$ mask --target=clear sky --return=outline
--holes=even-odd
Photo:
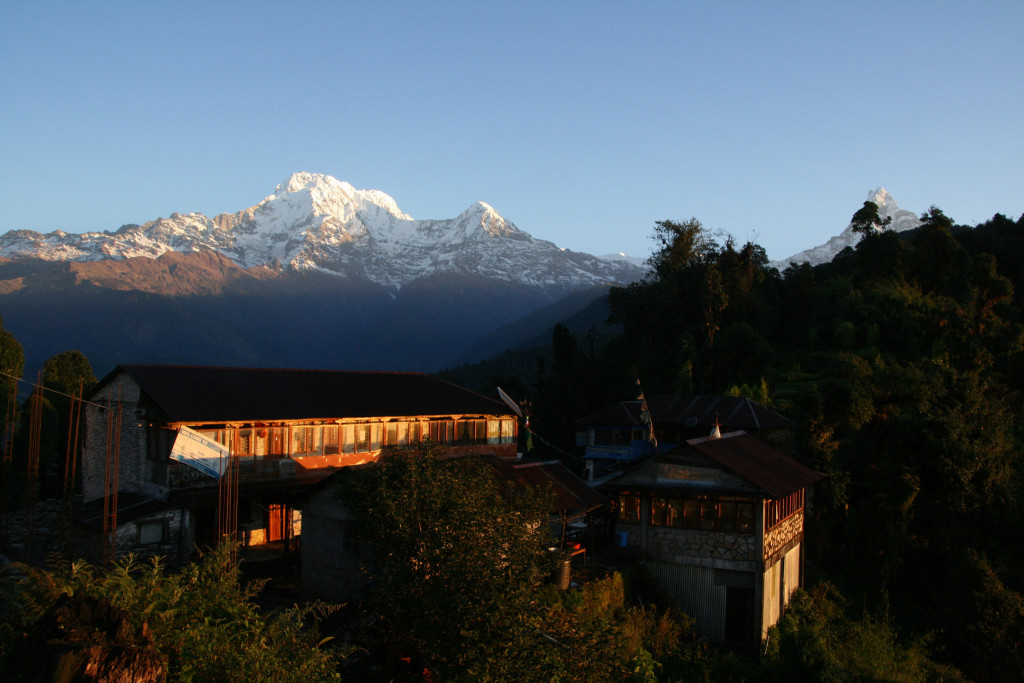
[[[920,213],[934,203],[959,223],[974,224],[1000,212],[1016,218],[1024,209],[1024,2],[600,2],[19,2],[0,0],[0,230],[110,230],[179,212],[230,213],[256,204],[296,170],[326,173],[360,188],[385,191],[413,218],[451,218],[481,199],[523,230],[579,252],[648,255],[655,220],[698,217],[707,227],[762,244],[771,258],[781,258],[821,243],[841,231],[872,189],[884,185],[903,208]]]

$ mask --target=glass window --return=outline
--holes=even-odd
[[[365,423],[355,425],[355,451],[361,453],[370,451],[370,425]]]
[[[165,525],[163,521],[147,521],[137,523],[138,537],[138,545],[148,545],[161,543],[164,541]]]
[[[492,445],[500,443],[501,431],[501,420],[487,420],[487,443]]]
[[[651,513],[651,524],[655,526],[669,526],[669,506],[667,498],[658,497],[652,498]]]
[[[264,428],[253,429],[253,447],[252,451],[255,456],[265,456],[268,451],[268,430]]]
[[[341,443],[342,453],[351,454],[355,452],[355,427],[351,424],[346,424],[341,426]]]
[[[270,429],[270,435],[269,454],[279,456],[287,454],[287,428],[279,427]]]
[[[738,521],[737,524],[737,530],[744,533],[751,533],[753,530],[753,504],[748,502],[741,502],[737,504]]]
[[[506,419],[507,420],[501,420],[501,443],[513,443],[516,435],[515,425],[515,421]]]
[[[323,453],[326,455],[335,455],[339,453],[339,438],[337,425],[325,425],[323,428]]]
[[[700,528],[703,530],[714,530],[716,523],[717,501],[705,499],[700,501],[700,511],[701,517]]]
[[[682,512],[683,504],[682,500],[677,498],[669,499],[669,516],[668,525],[677,528],[681,528],[683,524]]]
[[[386,424],[385,437],[385,443],[389,446],[394,446],[399,444],[398,429],[399,422],[389,422]]]
[[[724,532],[732,532],[737,530],[737,503],[732,501],[722,501],[720,504],[720,530]]]
[[[699,504],[697,500],[688,499],[683,502],[683,513],[682,528],[694,530],[699,529],[700,511]]]
[[[380,423],[370,424],[370,451],[377,451],[381,450],[382,426]]]
[[[307,435],[308,427],[295,426],[297,427],[292,427],[292,442],[291,453],[294,455],[304,455],[307,453],[308,443]]]
[[[254,435],[252,429],[239,429],[235,452],[239,456],[250,456],[254,451]]]
[[[323,451],[323,445],[322,440],[323,434],[323,430],[321,426],[314,426],[309,428],[309,455],[322,455]]]
[[[640,499],[638,495],[634,494],[620,494],[619,499],[619,520],[623,522],[632,523],[639,523],[640,519]]]

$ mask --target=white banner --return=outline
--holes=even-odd
[[[190,466],[218,480],[223,475],[230,458],[230,450],[225,446],[187,427],[180,427],[171,451],[170,458]]]

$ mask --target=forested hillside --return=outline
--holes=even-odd
[[[634,398],[637,376],[648,393],[740,393],[771,404],[797,423],[791,453],[829,477],[816,488],[809,538],[808,584],[829,580],[856,610],[891,622],[907,642],[926,635],[934,658],[952,663],[976,680],[1018,680],[1024,667],[1024,502],[1024,446],[1021,442],[1024,343],[1024,222],[999,215],[973,228],[957,226],[936,207],[925,214],[920,229],[899,235],[885,230],[874,205],[867,202],[853,217],[865,239],[824,266],[792,266],[782,273],[767,267],[764,251],[755,244],[717,243],[698,220],[658,222],[652,273],[645,281],[610,292],[611,322],[622,326],[622,335],[599,349],[558,326],[550,348],[503,359],[488,379],[516,388],[531,405],[534,430],[571,452],[574,420],[608,402]]]

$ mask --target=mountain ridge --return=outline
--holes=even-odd
[[[13,259],[36,258],[52,261],[89,261],[122,260],[138,257],[156,258],[167,252],[216,251],[242,268],[263,267],[319,271],[347,277],[361,277],[396,291],[418,278],[441,273],[461,273],[497,278],[550,289],[560,295],[589,286],[632,282],[642,276],[644,268],[626,260],[610,260],[557,247],[554,243],[532,237],[484,202],[475,202],[454,218],[416,220],[401,211],[394,199],[379,190],[357,190],[350,184],[322,174],[297,172],[276,187],[275,192],[251,207],[210,218],[200,213],[176,213],[141,224],[127,224],[112,232],[67,233],[59,230],[44,234],[26,230],[16,230],[0,235],[0,256]]]
[[[800,252],[784,259],[770,261],[769,265],[782,272],[791,265],[799,265],[806,263],[814,266],[829,262],[845,248],[854,246],[862,239],[862,235],[854,231],[852,221],[841,233],[832,237],[825,243]],[[920,227],[921,221],[913,212],[900,208],[894,199],[883,186],[873,191],[869,191],[866,201],[875,203],[878,207],[879,217],[883,220],[891,218],[891,224],[878,230],[901,232]]]

